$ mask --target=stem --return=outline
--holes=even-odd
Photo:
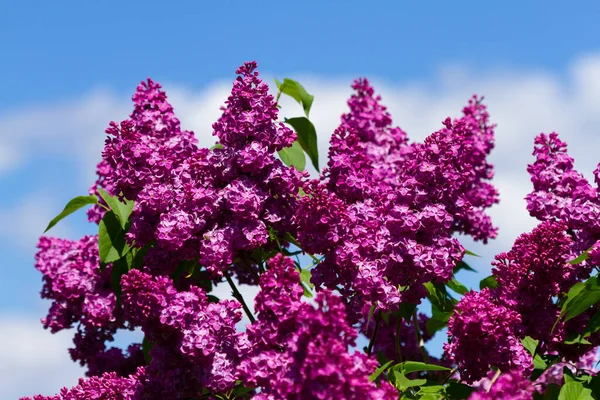
[[[444,379],[442,382],[442,385],[446,383],[450,378],[453,375],[457,372],[457,367],[454,367]]]
[[[247,261],[243,255],[239,258],[240,260],[242,265],[253,277],[255,279],[257,284],[259,283],[260,277],[258,273],[252,268],[251,264]]]
[[[374,331],[370,341],[368,345],[367,352],[368,355],[370,356],[372,352],[372,349],[379,329],[380,319],[380,317],[378,313],[375,318],[376,320]]]
[[[486,391],[487,392],[488,392],[492,389],[491,388],[496,381],[500,375],[502,370],[498,369],[493,377],[490,382],[490,384]]]
[[[240,302],[246,314],[251,322],[251,323],[255,323],[255,319],[243,298],[243,297],[239,291],[231,278],[228,273],[229,272],[225,272],[224,275],[231,288],[232,289],[234,298]]]
[[[413,313],[413,323],[416,337],[420,350],[423,360],[425,363],[429,363],[429,357],[424,345],[424,342],[421,335],[420,330],[416,307]]]
[[[398,358],[398,360],[401,364],[403,361],[403,359],[401,351],[400,342],[400,330],[403,319],[402,317],[399,317],[396,325],[395,342],[395,348]]]

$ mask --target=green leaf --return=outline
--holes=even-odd
[[[452,311],[456,302],[456,300],[449,296],[446,290],[446,286],[442,284],[435,284],[432,282],[428,282],[423,285],[428,292],[427,297],[431,303],[436,305],[440,310],[445,312]]]
[[[525,348],[533,356],[538,345],[539,341],[529,336],[527,336],[521,340],[521,342]]]
[[[560,392],[561,388],[560,386],[554,383],[549,383],[546,387],[543,395],[539,394],[534,394],[534,399],[547,400],[557,400]]]
[[[583,286],[574,285],[567,295],[567,299],[562,308],[559,318],[563,316],[565,317],[565,322],[579,315],[587,310],[599,301],[600,301],[600,286],[598,286],[596,277],[592,277],[585,282]]]
[[[493,275],[491,275],[487,277],[480,281],[480,290],[487,288],[493,289],[497,287],[498,285],[497,278]]]
[[[564,384],[561,389],[557,400],[593,400],[592,393],[590,389],[584,387],[581,382],[571,381]]]
[[[600,311],[598,311],[589,320],[583,333],[583,337],[587,337],[599,331],[600,329]]]
[[[185,260],[179,263],[171,275],[174,281],[182,277],[186,279],[192,276],[196,267],[199,266],[198,259],[192,260]]]
[[[319,171],[319,160],[317,138],[316,130],[312,122],[305,117],[298,117],[294,118],[285,119],[285,123],[291,125],[297,134],[299,143],[310,159],[317,172]]]
[[[445,390],[445,386],[441,385],[433,385],[429,386],[425,386],[421,387],[419,393],[441,393]]]
[[[146,337],[145,336],[142,342],[142,349],[146,365],[150,364],[152,358],[151,357],[149,353],[152,348],[154,344],[148,341]]]
[[[468,288],[461,283],[453,276],[451,280],[446,284],[450,289],[459,294],[462,295],[466,294],[469,290]]]
[[[454,274],[455,274],[461,270],[465,270],[473,272],[478,272],[469,265],[463,261],[461,261],[457,263],[453,270]]]
[[[99,256],[102,263],[106,264],[117,260],[124,256],[128,252],[130,248],[125,239],[125,230],[121,228],[120,221],[113,211],[106,212],[99,224],[98,236]]]
[[[593,344],[586,339],[585,338],[585,333],[583,334],[578,334],[574,332],[570,334],[569,334],[563,343],[567,345],[590,345]]]
[[[117,260],[112,263],[111,276],[111,286],[117,298],[120,299],[122,289],[121,288],[121,277],[125,274],[130,270],[130,266],[133,260],[133,256],[131,252],[129,252],[124,256]]]
[[[311,278],[311,271],[308,269],[305,269],[301,270],[300,275],[301,284],[303,288],[305,296],[310,298],[314,297],[311,291],[314,287],[314,285],[310,282]]]
[[[589,258],[589,250],[584,251],[584,252],[574,259],[568,262],[570,264],[574,265],[579,264]]]
[[[94,196],[78,196],[69,201],[60,214],[50,221],[44,232],[45,233],[58,223],[58,222],[74,212],[87,205],[92,204],[97,204],[97,198]]]
[[[223,149],[223,145],[220,143],[216,143],[216,144],[212,146],[212,147],[208,149],[210,150],[219,149]]]
[[[469,250],[465,249],[465,253],[468,255],[474,256],[477,257],[482,257]]]
[[[395,369],[393,371],[393,376],[392,383],[398,390],[403,391],[407,390],[409,388],[423,385],[427,383],[427,379],[416,379],[412,380],[407,378],[403,373]]]
[[[422,362],[410,361],[405,361],[407,362],[401,363],[403,372],[407,374],[414,372],[423,371],[448,371],[452,369],[445,367],[438,365],[431,364],[427,364]]]
[[[303,108],[306,116],[308,117],[315,96],[308,94],[303,86],[298,82],[288,78],[284,78],[283,83],[275,79],[277,85],[280,92],[285,94],[295,99]]]
[[[417,306],[415,304],[405,303],[401,303],[399,307],[398,314],[398,315],[406,321],[413,317],[412,316]]]
[[[533,359],[534,369],[539,370],[545,370],[548,366],[548,365],[544,359],[538,354],[537,353]]]
[[[119,219],[122,228],[125,229],[126,224],[133,209],[134,205],[134,201],[126,200],[126,203],[121,202],[116,196],[112,196],[102,188],[98,188],[98,191],[103,200],[104,200],[112,211],[116,214]]]
[[[297,241],[289,232],[286,232],[283,238],[286,241],[294,245],[299,248],[301,248],[300,244]]]
[[[376,380],[381,374],[384,371],[392,364],[393,360],[391,361],[389,361],[378,368],[377,368],[369,378],[369,379],[371,382]]]
[[[452,314],[452,311],[445,312],[438,309],[439,308],[432,303],[431,309],[432,311],[432,316],[426,323],[426,328],[427,332],[431,335],[435,334],[438,331],[446,327],[448,323],[449,319]]]
[[[306,160],[305,156],[304,151],[298,141],[295,141],[291,147],[285,148],[277,152],[280,158],[285,165],[295,167],[299,171],[304,171],[306,164]]]
[[[460,400],[467,399],[471,395],[475,388],[462,383],[455,382],[451,382],[446,389],[446,394],[449,400]]]

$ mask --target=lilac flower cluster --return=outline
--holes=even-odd
[[[539,352],[545,352],[555,349],[554,345],[563,341],[566,337],[565,328],[561,322],[556,329],[554,325],[560,313],[560,307],[556,305],[554,299],[562,293],[566,292],[581,276],[581,266],[569,264],[573,240],[567,233],[567,227],[563,224],[550,220],[540,224],[530,232],[517,238],[510,252],[496,255],[493,272],[499,286],[492,290],[486,289],[475,295],[465,295],[456,307],[457,311],[450,320],[448,334],[453,340],[444,348],[457,363],[464,379],[477,380],[484,376],[492,365],[504,371],[515,370],[527,375],[531,372],[531,358],[519,341],[527,336],[540,341]],[[486,341],[491,341],[485,347],[485,357],[473,351],[466,342],[473,343],[473,332],[463,327],[470,325],[480,330]],[[498,313],[506,316],[505,325],[511,329],[498,329],[501,325],[498,321],[491,324],[487,321]],[[588,351],[590,347],[582,347],[578,353]],[[471,313],[480,313],[474,320]],[[523,357],[530,359],[527,363],[523,364]]]
[[[479,297],[487,297],[488,309],[483,308],[479,323],[481,331],[488,337],[494,335],[494,341],[520,339],[528,336],[539,341],[538,354],[558,355],[572,361],[577,360],[600,344],[600,335],[594,334],[587,338],[587,343],[575,346],[563,344],[567,337],[580,334],[598,307],[593,307],[575,318],[566,322],[558,321],[562,306],[555,300],[563,297],[574,284],[588,277],[592,267],[600,265],[600,232],[596,215],[600,205],[596,189],[591,186],[584,177],[573,169],[573,160],[566,152],[566,144],[558,139],[558,135],[553,133],[549,135],[540,134],[535,140],[535,163],[528,167],[535,190],[526,197],[530,214],[542,221],[533,231],[517,238],[511,251],[496,256],[493,272],[499,286],[491,291],[482,291]],[[504,371],[514,370],[527,376],[529,368],[513,368],[509,365],[500,365],[495,358],[515,359],[521,365],[521,355],[501,345],[490,346],[486,350],[493,356],[480,359],[478,354],[466,348],[460,349],[461,341],[472,340],[472,336],[459,326],[470,322],[469,314],[462,312],[466,308],[477,311],[478,305],[469,296],[465,296],[457,306],[457,311],[450,320],[448,335],[453,339],[445,348],[467,379],[480,379],[492,365]],[[498,332],[496,327],[485,326],[483,321],[498,310],[513,313],[511,332],[504,331]],[[582,252],[589,249],[589,258],[578,264],[569,263]],[[469,366],[476,363],[479,367]]]
[[[194,286],[188,291],[178,292],[169,278],[152,276],[147,273],[136,270],[132,270],[122,278],[122,298],[124,315],[133,324],[141,326],[147,340],[152,346],[150,353],[151,361],[146,368],[146,381],[141,387],[141,392],[151,394],[156,398],[181,398],[190,397],[206,388],[218,392],[223,392],[232,388],[237,378],[236,366],[247,350],[248,344],[245,334],[236,331],[235,324],[241,320],[240,304],[235,301],[223,300],[216,303],[209,302],[205,293],[201,288]]]
[[[573,373],[575,373],[579,370],[588,372],[592,375],[596,375],[598,371],[596,367],[599,360],[598,353],[598,349],[595,348],[582,356],[576,363],[566,362],[560,362],[553,365],[545,371],[542,374],[534,383],[540,392],[544,392],[549,384],[555,384],[559,385],[563,382],[564,376],[564,368],[568,368]]]
[[[469,400],[532,400],[535,392],[535,388],[530,381],[522,377],[521,373],[517,372],[508,372],[503,374],[496,380],[488,391],[478,391],[472,394],[469,398]]]
[[[303,174],[284,165],[274,157],[274,152],[290,145],[296,138],[295,133],[281,123],[275,123],[279,112],[266,84],[259,79],[255,63],[246,63],[236,71],[241,75],[236,81],[222,116],[214,125],[214,135],[219,137],[221,148],[198,150],[193,132],[181,131],[179,122],[159,85],[150,80],[140,85],[133,99],[135,106],[130,118],[119,125],[112,123],[107,132],[112,137],[107,140],[99,170],[102,174],[101,184],[128,199],[135,201],[128,238],[139,247],[155,243],[148,256],[152,260],[151,265],[158,265],[172,272],[178,261],[199,258],[203,266],[218,276],[244,252],[249,253],[269,242],[269,227],[282,234],[294,232],[295,200],[304,178]]]
[[[469,383],[476,381],[487,375],[491,365],[503,371],[515,370],[524,375],[530,374],[533,370],[532,357],[523,346],[520,341],[522,336],[521,317],[517,312],[501,304],[501,302],[490,289],[486,288],[479,292],[472,291],[466,294],[457,305],[455,311],[448,324],[448,335],[452,340],[444,345],[444,350],[456,364],[463,380]]]
[[[119,377],[114,373],[106,373],[100,376],[95,376],[88,379],[80,379],[79,384],[70,389],[64,388],[61,390],[59,395],[47,396],[37,395],[30,398],[23,398],[20,400],[131,400],[138,399],[138,389],[140,382],[144,381],[145,372],[143,367],[140,367],[135,373],[128,377]]]
[[[42,237],[38,244],[39,251],[36,255],[36,268],[43,274],[44,286],[41,293],[43,298],[52,300],[48,315],[42,321],[45,328],[50,329],[53,333],[76,326],[78,330],[74,337],[74,348],[69,350],[73,360],[88,367],[88,375],[99,375],[105,372],[115,372],[124,376],[134,372],[143,362],[143,356],[140,345],[131,345],[126,355],[118,348],[106,348],[106,342],[112,341],[117,330],[124,327],[124,322],[116,307],[116,298],[111,286],[111,265],[99,273],[99,260],[96,236],[86,236],[78,241]]]
[[[301,301],[302,292],[299,275],[291,259],[279,255],[269,261],[269,270],[259,278],[261,290],[256,299],[257,322],[247,328],[252,348],[250,355],[240,366],[242,376],[253,385],[262,389],[255,399],[273,400],[294,399],[328,399],[333,397],[348,399],[397,399],[398,393],[385,381],[379,387],[368,379],[377,366],[376,361],[361,353],[350,354],[347,347],[355,345],[357,331],[347,324],[345,308],[340,298],[327,291],[320,292],[316,297],[317,308]]]
[[[567,154],[567,144],[559,139],[556,133],[538,135],[535,140],[535,148],[533,154],[537,160],[527,167],[533,184],[533,191],[526,197],[528,209],[531,215],[542,221],[556,221],[564,225],[571,242],[568,249],[563,250],[568,259],[574,259],[587,250],[588,258],[574,267],[563,267],[564,277],[554,276],[557,281],[567,283],[560,288],[564,291],[576,280],[582,280],[588,277],[592,269],[600,267],[600,200],[597,187],[592,186],[585,177],[574,169],[574,159]],[[570,360],[576,360],[592,348],[588,346],[564,346],[561,341],[568,336],[579,334],[596,311],[598,307],[594,307],[564,324],[559,325],[557,334],[552,339],[551,349],[557,349]],[[596,333],[587,339],[595,346],[600,345],[600,334]],[[600,183],[600,166],[594,172],[596,186]]]
[[[597,188],[591,186],[585,177],[574,169],[574,159],[567,154],[567,144],[559,139],[555,132],[549,135],[541,134],[535,138],[535,148],[533,154],[536,158],[535,162],[527,167],[533,184],[533,191],[526,196],[527,208],[531,215],[542,221],[549,220],[559,221],[566,224],[574,240],[574,244],[571,254],[575,257],[595,244],[600,238],[600,201],[598,197]],[[597,168],[594,175],[599,177]],[[582,267],[589,263],[583,262]],[[597,177],[597,184],[600,182]]]
[[[300,199],[301,214],[308,216],[300,222],[299,240],[304,250],[325,255],[325,259],[314,269],[312,281],[316,286],[339,290],[350,306],[352,322],[358,321],[364,304],[376,304],[381,310],[393,310],[402,302],[418,303],[426,294],[423,284],[431,281],[444,282],[450,279],[455,263],[463,258],[464,250],[452,234],[460,231],[483,241],[496,236],[496,230],[483,210],[498,201],[496,190],[484,180],[492,178],[492,168],[484,159],[493,147],[493,126],[488,124],[488,115],[478,99],[474,98],[464,110],[463,119],[444,121],[445,128],[431,135],[421,144],[408,144],[403,130],[391,127],[391,118],[365,79],[354,83],[357,93],[349,100],[350,112],[342,117],[342,123],[331,138],[328,168],[324,171],[321,185],[313,183],[307,192],[311,195]]]
[[[194,133],[183,130],[161,86],[149,79],[139,85],[133,97],[134,108],[128,120],[109,124],[102,162],[97,167],[98,179],[89,192],[96,196],[100,187],[119,199],[134,201],[133,211],[125,226],[127,242],[141,258],[121,272],[119,264],[100,266],[96,237],[86,237],[77,242],[42,237],[35,265],[44,275],[43,297],[54,301],[43,325],[54,332],[77,325],[71,357],[87,366],[90,378],[47,399],[143,399],[230,398],[236,389],[245,390],[244,399],[398,399],[399,392],[384,378],[369,380],[380,363],[373,357],[355,349],[359,330],[373,340],[373,349],[391,360],[418,360],[446,364],[454,361],[467,383],[488,373],[490,365],[527,375],[533,361],[519,341],[535,323],[523,315],[535,306],[556,311],[546,303],[582,276],[581,270],[567,265],[566,253],[573,247],[563,225],[549,221],[543,230],[517,243],[512,252],[499,256],[497,266],[500,289],[466,294],[449,324],[452,341],[445,347],[449,357],[440,360],[424,357],[419,339],[430,340],[422,313],[416,326],[395,314],[402,303],[418,304],[427,294],[424,284],[448,282],[465,251],[453,234],[462,233],[484,242],[497,236],[486,209],[499,200],[495,188],[488,183],[494,172],[486,159],[493,146],[493,128],[480,98],[472,97],[461,118],[444,120],[443,127],[421,143],[410,143],[401,128],[393,127],[391,117],[366,79],[356,80],[349,108],[331,139],[328,166],[319,179],[310,180],[307,173],[285,166],[275,153],[292,145],[298,135],[278,121],[278,104],[259,77],[254,61],[242,65],[213,131],[219,142],[213,149],[198,148]],[[307,253],[325,256],[311,271],[317,293],[314,305],[304,301],[300,275],[292,259],[284,257],[291,241]],[[119,329],[142,329],[145,341],[123,350],[105,347]],[[253,317],[231,279],[260,286]],[[239,301],[220,300],[207,293],[225,277]],[[387,310],[390,318],[377,327],[365,317],[373,305],[379,322]],[[91,209],[87,216],[93,223],[102,220],[105,208],[98,206]],[[242,307],[252,321],[243,332],[236,329],[242,318]],[[600,259],[600,246],[590,259]],[[549,272],[546,280],[539,271]]]

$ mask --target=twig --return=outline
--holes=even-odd
[[[499,377],[501,373],[501,371],[502,370],[498,369],[493,377],[490,382],[489,386],[486,391],[487,392],[488,392],[492,389],[491,388],[496,381]]]
[[[457,372],[457,367],[454,367],[444,379],[442,382],[442,385],[446,383],[451,377],[453,375]]]
[[[371,355],[373,346],[379,329],[379,325],[381,319],[378,313],[375,318],[376,321],[374,331],[370,341],[368,345],[367,352],[369,356]]]
[[[395,348],[398,358],[398,360],[401,364],[403,361],[403,359],[401,351],[400,342],[400,330],[403,319],[402,317],[399,317],[396,325],[395,340]]]
[[[243,298],[243,297],[239,291],[231,278],[228,273],[229,272],[225,272],[224,275],[231,288],[233,292],[233,297],[241,303],[243,308],[251,323],[255,323],[255,319]]]
[[[421,335],[420,330],[416,307],[413,313],[413,323],[416,337],[420,350],[423,360],[425,363],[429,363],[429,357],[424,345],[424,342]]]

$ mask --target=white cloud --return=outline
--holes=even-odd
[[[34,248],[40,236],[46,227],[49,221],[60,211],[61,207],[54,201],[55,196],[42,192],[37,192],[28,196],[21,200],[13,206],[0,211],[0,238],[11,243],[19,246],[21,250],[30,250]],[[73,233],[68,222],[63,220],[48,233],[58,237],[69,238],[74,238]]]
[[[70,387],[76,384],[79,377],[83,376],[85,371],[70,359],[67,348],[71,346],[71,338],[72,332],[63,332],[53,335],[43,329],[40,323],[20,316],[0,315],[0,373],[2,380],[0,387],[0,399],[11,399],[38,394],[52,395],[59,392],[62,387],[66,386]]]

